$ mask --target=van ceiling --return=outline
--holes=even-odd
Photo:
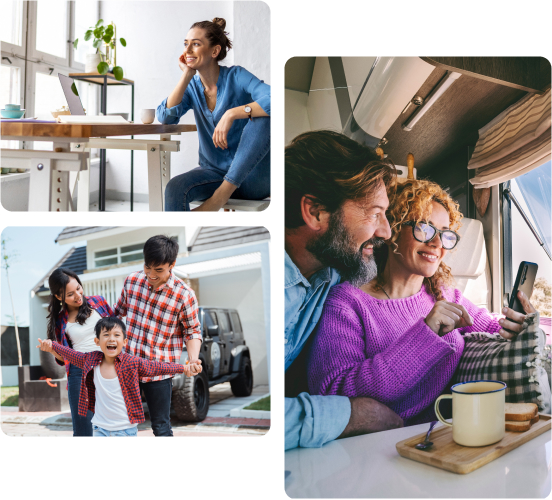
[[[316,57],[293,57],[287,61],[285,68],[285,89],[298,91],[300,92],[309,93],[313,73],[316,60]]]

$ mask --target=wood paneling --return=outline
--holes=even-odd
[[[459,72],[467,75],[530,92],[542,93],[551,86],[551,66],[549,61],[542,57],[422,57],[423,60],[440,68]]]

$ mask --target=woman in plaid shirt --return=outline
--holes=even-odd
[[[69,269],[57,268],[51,275],[48,281],[51,294],[50,298],[47,333],[49,339],[83,353],[100,350],[94,341],[95,336],[94,327],[101,318],[112,316],[113,311],[102,296],[85,297],[82,285],[77,275]],[[68,395],[72,418],[74,436],[93,436],[92,421],[93,413],[89,411],[84,417],[78,414],[82,369],[63,359],[60,355],[54,354],[56,361],[59,365],[65,365],[68,382]]]
[[[187,351],[189,364],[185,368],[186,375],[190,376],[201,371],[201,362],[198,358],[202,340],[200,326],[197,301],[193,290],[172,273],[178,253],[179,246],[177,242],[166,236],[159,235],[148,239],[144,246],[144,272],[134,272],[126,278],[121,295],[114,309],[114,313],[121,318],[126,316],[127,342],[123,352],[149,360],[170,363],[178,363],[185,343]],[[170,407],[172,391],[172,374],[162,376],[144,376],[140,378],[140,388],[144,393],[147,403],[153,431],[155,436],[173,436],[170,424]]]

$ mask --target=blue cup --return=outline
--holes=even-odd
[[[18,104],[6,104],[5,107],[6,110],[20,110],[20,105]]]

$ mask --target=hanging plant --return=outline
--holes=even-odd
[[[108,73],[111,66],[113,74],[117,80],[123,80],[123,69],[116,65],[116,49],[117,45],[116,32],[116,28],[113,22],[106,26],[103,25],[103,19],[100,19],[95,25],[85,32],[84,39],[86,41],[93,39],[92,47],[96,48],[96,54],[100,55],[101,61],[97,66],[97,70],[101,75]],[[123,38],[119,38],[120,44],[126,48],[126,40]],[[77,49],[78,43],[78,38],[73,43],[74,49]]]

